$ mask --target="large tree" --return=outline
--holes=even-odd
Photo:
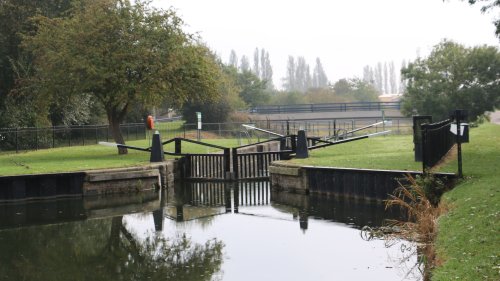
[[[92,0],[75,7],[71,17],[51,19],[44,17],[38,17],[38,33],[25,39],[24,45],[32,50],[35,57],[37,78],[35,82],[43,85],[41,95],[92,95],[104,106],[114,139],[117,143],[125,144],[119,126],[132,106],[137,103],[148,104],[155,104],[168,97],[174,105],[179,105],[189,99],[215,96],[217,92],[217,82],[220,69],[207,48],[197,43],[196,39],[182,30],[183,23],[173,10],[160,10],[150,7],[149,2],[139,0],[132,3],[128,0]],[[126,149],[119,149],[120,154],[128,153]]]
[[[481,115],[486,111],[490,111],[500,106],[500,54],[497,47],[483,46],[468,48],[456,43],[448,41],[444,41],[434,47],[428,58],[418,59],[402,70],[402,74],[407,83],[407,87],[403,97],[403,112],[408,115],[415,114],[426,114],[433,115],[437,120],[447,118],[453,109],[468,109],[470,121],[475,120],[477,116]]]
[[[321,62],[319,57],[317,58],[316,59],[316,64],[313,71],[313,79],[312,77],[313,82],[312,83],[314,88],[327,88],[328,84],[328,79]]]
[[[32,32],[36,30],[36,26],[31,23],[30,18],[37,15],[43,15],[47,17],[56,17],[66,13],[70,6],[71,0],[1,0],[0,3],[0,127],[7,126],[34,125],[30,117],[28,116],[7,116],[8,107],[15,108],[13,103],[3,105],[12,90],[16,88],[16,81],[23,75],[30,71],[29,67],[23,67],[31,64],[31,56],[20,48],[23,33]],[[25,101],[17,105],[23,107],[31,101],[23,97],[12,97],[17,100],[23,99]],[[32,106],[30,111],[23,112],[28,115],[34,111]],[[19,109],[9,113],[19,115]],[[24,122],[28,124],[18,124]],[[17,121],[12,124],[12,121]]]

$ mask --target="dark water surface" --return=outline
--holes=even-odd
[[[365,202],[323,198],[285,193],[271,193],[267,181],[235,184],[211,183],[191,183],[168,190],[162,194],[152,193],[135,196],[120,196],[86,199],[71,199],[0,205],[0,280],[242,280],[419,280],[418,274],[406,274],[416,262],[416,256],[405,258],[414,247],[408,242],[395,242],[392,247],[386,247],[385,241],[376,239],[367,242],[361,238],[360,228],[366,225],[374,227],[380,226],[386,218],[402,218],[397,210],[385,211],[383,204],[369,204]]]

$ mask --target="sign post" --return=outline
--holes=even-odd
[[[202,121],[202,116],[201,112],[196,112],[197,118],[197,140],[200,141],[201,137],[202,122],[201,119]]]
[[[465,110],[456,109],[455,111],[456,131],[456,138],[457,150],[458,174],[461,179],[463,177],[462,164],[462,151],[461,147],[462,139],[461,121],[463,120],[466,121],[467,119],[468,112]]]

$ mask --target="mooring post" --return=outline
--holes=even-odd
[[[280,154],[280,160],[289,160],[289,158],[288,153],[282,152],[285,150],[287,150],[286,137],[281,137],[283,138],[280,138],[279,148]]]
[[[182,146],[181,139],[179,138],[175,138],[174,143],[175,141],[175,153],[177,154],[181,154],[182,152]]]
[[[164,160],[164,154],[163,147],[161,141],[160,135],[158,131],[156,131],[153,135],[151,151],[150,158],[150,162],[163,162]]]
[[[308,151],[308,145],[306,133],[304,130],[300,130],[298,131],[297,140],[297,145],[296,158],[299,159],[309,158]]]
[[[292,135],[290,136],[291,142],[291,149],[293,153],[295,153],[297,149],[297,135]]]

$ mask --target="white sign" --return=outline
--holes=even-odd
[[[455,135],[457,135],[457,125],[456,123],[452,123],[450,127],[450,132],[451,132]],[[460,135],[463,136],[465,128],[465,125],[466,127],[467,123],[461,123],[460,126]]]
[[[201,119],[202,117],[201,112],[196,112],[197,118],[197,129],[200,130],[202,129],[202,124]]]

